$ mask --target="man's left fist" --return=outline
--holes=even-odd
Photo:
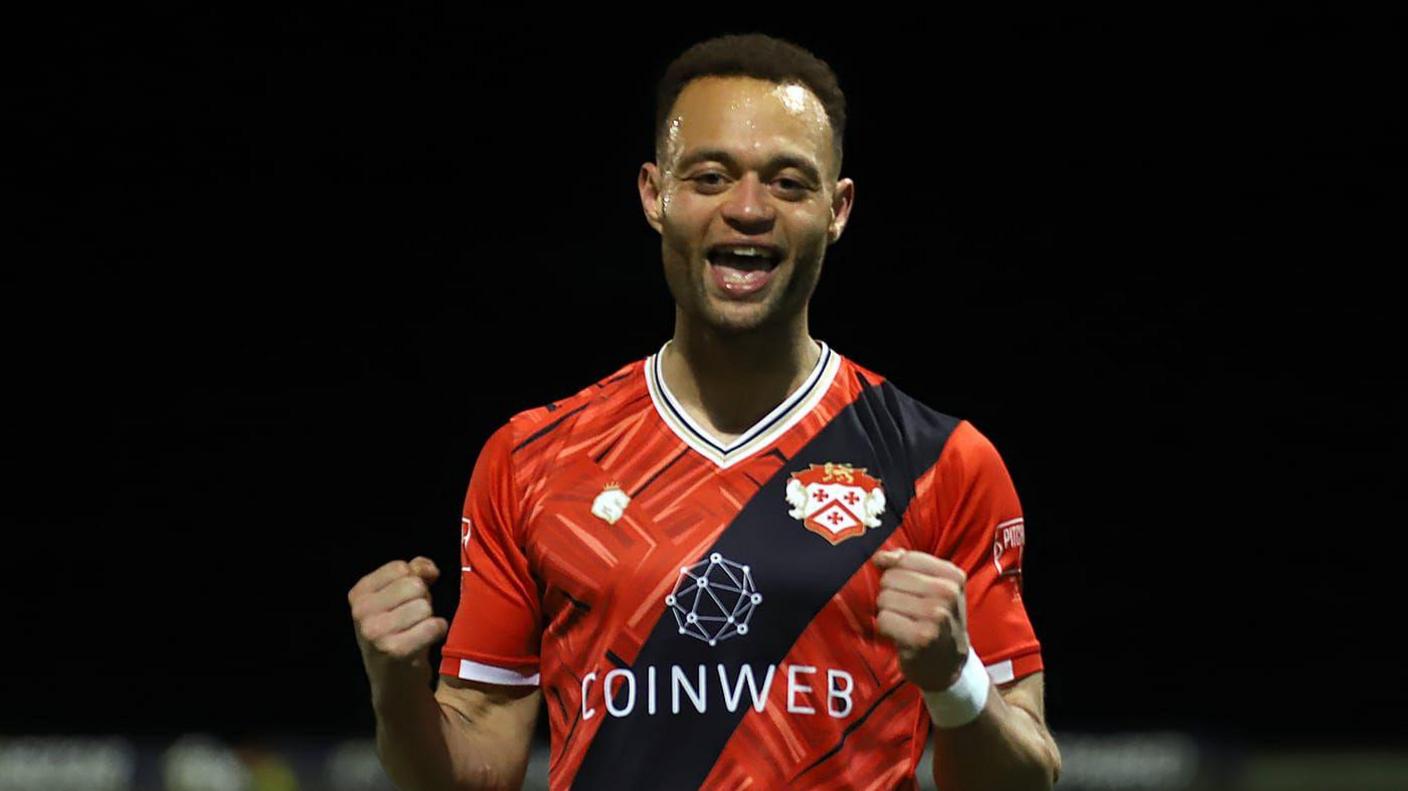
[[[902,671],[909,680],[927,692],[943,691],[957,682],[970,649],[966,627],[965,573],[952,563],[922,552],[900,549],[878,551],[871,560],[882,572],[878,599],[877,632],[896,643]]]

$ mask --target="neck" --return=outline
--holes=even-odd
[[[737,435],[744,432],[779,404],[805,380],[820,357],[820,346],[809,335],[805,313],[788,326],[755,330],[747,333],[724,333],[690,320],[677,310],[675,333],[661,360],[662,373],[670,390],[690,414],[720,435]]]

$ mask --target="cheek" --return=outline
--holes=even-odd
[[[678,183],[672,179],[667,178],[665,182],[665,186],[661,194],[661,212],[662,218],[669,218],[679,189]]]
[[[685,258],[688,254],[689,243],[687,235],[677,222],[677,215],[667,219],[662,225],[662,241],[666,252],[676,259]]]
[[[793,242],[797,247],[799,253],[805,252],[809,256],[814,256],[819,251],[824,251],[828,240],[828,231],[831,219],[830,211],[819,212],[811,211],[796,216],[791,224]]]
[[[699,196],[692,190],[689,182],[674,177],[668,170],[662,180],[660,196],[661,218],[672,218],[679,222],[690,223],[689,217],[699,213]]]
[[[683,255],[692,254],[692,248],[702,244],[708,224],[707,208],[700,206],[695,198],[686,192],[676,192],[672,194],[668,192],[662,194],[662,206],[669,206],[667,210],[662,210],[662,235],[667,246],[678,251]]]

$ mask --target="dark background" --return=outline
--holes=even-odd
[[[1299,16],[1188,19],[1079,17],[714,19],[701,11],[692,22],[577,20],[490,22],[466,11],[51,19],[35,27],[12,122],[18,125],[19,236],[1,281],[10,403],[3,457],[5,672],[0,675],[0,733],[173,735],[195,729],[236,739],[369,733],[372,718],[344,595],[358,577],[387,560],[425,553],[454,568],[460,503],[478,447],[512,413],[567,395],[657,348],[671,330],[672,307],[659,270],[659,241],[641,217],[633,179],[651,150],[652,84],[670,57],[708,34],[755,29],[793,38],[833,63],[851,103],[844,172],[859,184],[853,223],[831,254],[812,309],[814,334],[936,408],[972,420],[1003,452],[1028,515],[1027,606],[1044,644],[1050,723],[1062,731],[1173,729],[1260,745],[1405,743],[1399,591],[1401,345],[1392,339],[1405,218],[1400,19]],[[434,591],[441,614],[452,613],[457,587],[443,580]]]

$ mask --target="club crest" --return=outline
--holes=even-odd
[[[826,539],[833,545],[864,534],[867,529],[881,525],[880,515],[885,511],[885,497],[880,481],[866,474],[865,468],[857,469],[848,464],[828,463],[820,465],[811,464],[808,470],[791,474],[786,489],[786,500],[793,508],[788,512],[791,517],[802,521],[805,527]]]

